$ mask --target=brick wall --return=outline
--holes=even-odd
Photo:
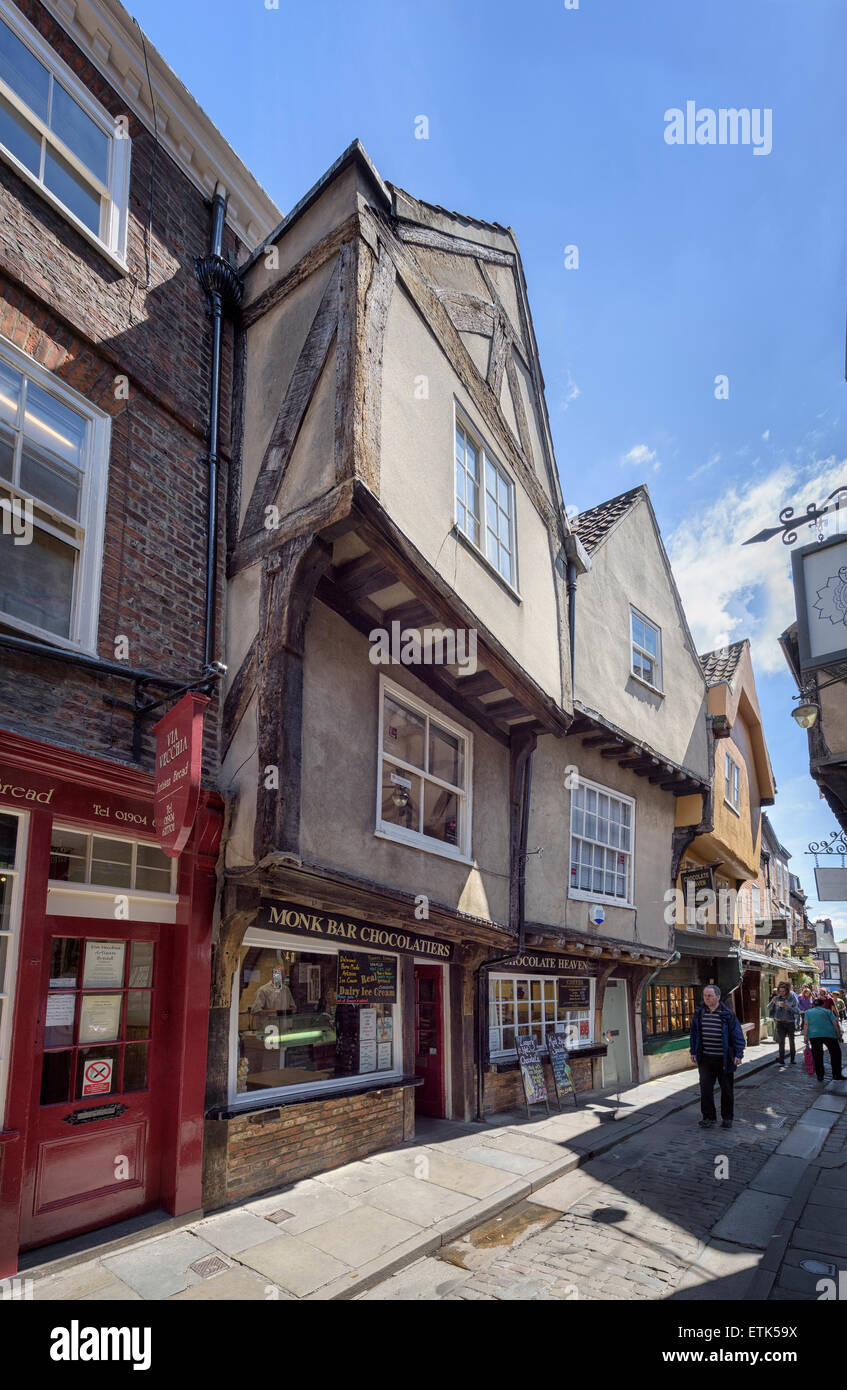
[[[525,1102],[523,1087],[519,1069],[506,1072],[487,1071],[485,1075],[484,1090],[484,1114],[490,1114],[523,1107]],[[577,1093],[592,1089],[592,1065],[589,1059],[575,1059],[570,1063]],[[552,1113],[558,1113],[555,1087],[549,1063],[543,1058],[542,1062]],[[562,1105],[573,1104],[569,1098],[563,1098]],[[536,1115],[542,1112],[534,1111]]]
[[[205,297],[194,275],[193,258],[208,251],[211,208],[161,147],[154,154],[154,139],[37,0],[18,0],[18,7],[112,115],[129,115],[132,155],[126,276],[116,269],[0,158],[0,334],[112,417],[98,648],[100,657],[114,661],[116,636],[129,638],[128,664],[177,680],[196,678],[203,665],[207,489],[206,441],[210,361],[210,330]],[[1,651],[0,723],[8,729],[96,755],[131,763],[132,716],[104,704],[103,694],[132,702],[133,684],[116,678],[90,676],[67,665]],[[222,460],[218,501],[219,537],[223,536],[232,362],[232,330],[225,327],[221,395]],[[216,773],[216,704],[208,710],[204,770],[208,778]],[[223,545],[219,545],[217,613],[220,633],[223,592]],[[129,378],[129,400],[115,398],[115,377]],[[152,771],[152,739],[147,735],[140,766]],[[236,249],[236,240],[227,228],[223,252]],[[147,241],[153,175],[152,233]]]
[[[204,1205],[209,1210],[345,1164],[414,1137],[414,1088],[395,1087],[384,1091],[372,1091],[356,1096],[340,1096],[222,1120],[207,1120],[207,1147],[220,1147],[220,1127],[225,1127],[225,1153],[219,1179],[211,1189],[208,1171]]]

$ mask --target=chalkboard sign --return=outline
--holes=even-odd
[[[569,1053],[565,1044],[564,1036],[559,1034],[547,1034],[547,1044],[558,1104],[561,1111],[561,1097],[569,1092],[573,1094],[575,1108],[577,1104],[575,1088],[569,1062]]]
[[[395,957],[366,954],[356,954],[341,952],[338,957],[338,974],[337,999],[340,1004],[356,1004],[395,1003],[397,999],[397,962]]]
[[[577,978],[566,978],[560,977],[558,981],[558,1004],[560,1008],[577,1009],[590,1008],[590,980]]]
[[[516,1046],[528,1115],[530,1105],[543,1103],[550,1114],[546,1085],[541,1062],[534,1039],[526,1037],[519,1037],[516,1042]]]

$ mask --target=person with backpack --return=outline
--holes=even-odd
[[[712,1128],[716,1121],[714,1094],[715,1082],[720,1084],[722,1129],[732,1128],[734,1109],[734,1072],[743,1060],[745,1038],[737,1017],[721,1000],[719,986],[711,984],[703,988],[703,1000],[694,1011],[690,1033],[690,1054],[699,1071],[702,1117],[698,1125],[703,1128]]]
[[[790,1046],[790,1064],[794,1065],[796,1052],[795,1045],[795,1029],[799,1026],[800,1016],[799,1001],[787,982],[781,982],[777,987],[776,993],[768,1005],[768,1015],[774,1019],[779,1047],[779,1066],[785,1066],[785,1047],[787,1038]]]
[[[841,1045],[841,1032],[836,1013],[821,1000],[816,1002],[812,1008],[806,1011],[803,1018],[804,1038],[810,1046],[814,1062],[815,1075],[820,1084],[824,1081],[823,1051],[825,1045],[829,1052],[833,1080],[843,1080]]]

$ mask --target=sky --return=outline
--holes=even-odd
[[[847,938],[847,903],[817,904],[808,842],[827,838],[837,825],[809,775],[806,736],[789,717],[795,688],[776,639],[794,617],[789,550],[779,539],[745,549],[741,543],[792,504],[798,512],[847,481],[847,384],[845,380],[845,231],[847,224],[847,146],[843,131],[843,60],[847,45],[847,4],[842,0],[717,0],[702,6],[671,0],[453,0],[292,3],[288,0],[137,0],[133,12],[143,29],[284,213],[357,136],[384,177],[425,200],[515,228],[524,263],[564,498],[570,512],[584,509],[643,481],[648,485],[698,648],[703,651],[749,636],[778,793],[771,820],[810,899],[811,914],[832,916],[838,937]],[[723,107],[751,111],[750,143],[706,143],[710,118]],[[685,113],[690,101],[704,142],[670,143],[673,109]],[[796,545],[816,539],[806,527]]]

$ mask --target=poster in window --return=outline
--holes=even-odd
[[[377,1070],[390,1070],[392,1065],[392,1042],[377,1042]]]
[[[586,978],[575,978],[559,977],[558,982],[558,1007],[573,1010],[590,1008],[590,980]]]
[[[375,1040],[377,1036],[377,1010],[374,1008],[362,1008],[359,1017],[360,1023],[359,1034],[360,1038],[360,1042],[365,1041],[370,1042]]]
[[[119,1036],[122,995],[108,994],[106,995],[84,995],[81,1002],[79,1030],[79,1045],[115,1041]]]
[[[83,989],[121,988],[123,980],[125,941],[105,941],[87,940],[85,950]]]
[[[397,1002],[397,962],[395,957],[388,956],[340,952],[338,958],[338,975],[337,998],[339,1004],[362,1004],[393,1003]]]
[[[360,1036],[359,1047],[359,1074],[372,1072],[377,1069],[377,1045],[376,1038],[366,1039]]]

